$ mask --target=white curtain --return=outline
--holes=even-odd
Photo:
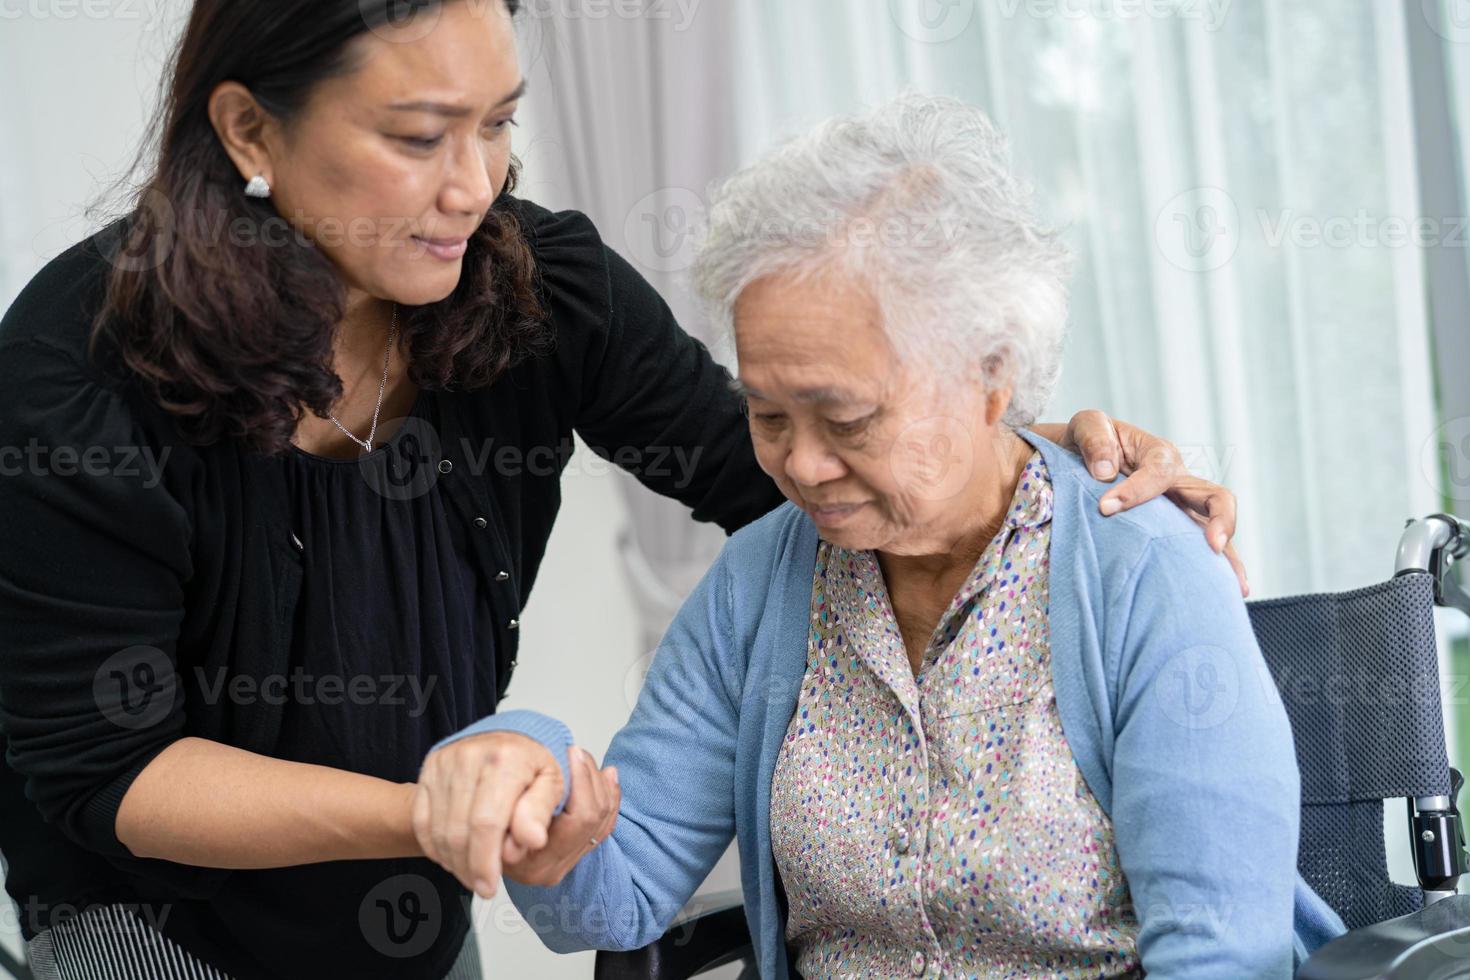
[[[889,0],[885,17],[839,0],[742,5],[741,44],[741,158],[828,113],[861,109],[907,88],[956,96],[985,108],[1011,138],[1017,169],[1034,180],[1042,210],[1066,230],[1077,257],[1068,353],[1049,417],[1062,420],[1081,407],[1100,407],[1175,440],[1197,474],[1229,485],[1240,498],[1239,546],[1256,596],[1358,586],[1387,577],[1403,520],[1437,510],[1438,474],[1420,456],[1435,426],[1420,251],[1391,242],[1417,208],[1404,19],[1414,5],[1236,0],[1230,3],[1126,4],[1013,0]]]
[[[734,132],[719,121],[730,117],[740,96],[730,85],[741,72],[733,62],[738,53],[730,43],[732,4],[647,4],[645,16],[620,16],[627,5],[528,0],[520,28],[523,68],[531,88],[516,149],[526,163],[525,195],[549,207],[572,207],[590,215],[605,241],[636,266],[662,294],[689,333],[711,342],[682,275],[688,268],[698,207],[708,182],[735,167],[741,157]],[[717,527],[693,523],[683,506],[652,494],[619,472],[630,519],[619,538],[620,556],[639,609],[641,649],[652,651],[682,599],[703,574],[725,537]]]
[[[671,4],[666,18],[542,18],[532,25],[546,82],[538,111],[555,120],[573,199],[663,291],[692,333],[705,330],[688,300],[682,233],[697,218],[708,183],[823,116],[869,107],[907,88],[956,96],[985,108],[1012,139],[1017,169],[1034,180],[1043,213],[1065,228],[1077,257],[1069,349],[1050,419],[1095,405],[1175,440],[1196,472],[1233,488],[1241,502],[1238,540],[1256,596],[1353,587],[1386,578],[1403,521],[1438,509],[1438,474],[1423,458],[1434,416],[1420,252],[1396,239],[1417,201],[1404,31],[1412,5],[1238,0],[1230,3],[1116,4],[1075,0],[802,0],[751,0],[737,5],[702,5],[681,25]],[[644,634],[655,639],[673,607],[719,544],[719,536],[697,532],[681,511],[633,487],[625,558],[650,618]]]

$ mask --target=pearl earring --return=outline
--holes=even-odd
[[[245,189],[245,194],[250,197],[255,198],[269,198],[271,194],[271,189],[269,184],[262,175],[257,175],[249,181]]]

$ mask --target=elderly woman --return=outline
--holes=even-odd
[[[551,948],[635,948],[656,939],[736,837],[747,912],[763,976],[785,976],[790,963],[805,977],[1018,976],[1205,978],[1288,977],[1303,954],[1343,927],[1296,874],[1299,792],[1291,732],[1226,560],[1210,551],[1187,515],[1161,499],[1110,522],[1098,513],[1103,490],[1077,459],[1030,431],[1058,372],[1066,309],[1064,249],[1033,221],[1025,190],[1008,171],[1003,142],[981,113],[949,100],[909,96],[866,116],[832,120],[735,177],[722,189],[696,272],[701,292],[733,325],[754,450],[790,503],[734,536],[670,627],[634,712],[607,755],[621,782],[621,812],[610,840],[566,842],[570,855],[595,847],[553,888],[560,871],[511,869],[510,894]],[[578,755],[569,812],[605,791]]]

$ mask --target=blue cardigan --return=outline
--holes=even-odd
[[[1065,734],[1085,781],[1114,824],[1116,847],[1139,921],[1138,952],[1150,980],[1289,977],[1309,952],[1345,930],[1341,920],[1296,873],[1300,794],[1291,730],[1226,559],[1210,551],[1197,525],[1163,497],[1109,518],[1098,513],[1103,489],[1074,455],[1024,429],[1021,436],[1040,449],[1053,481],[1049,625],[1054,690]],[[552,889],[507,883],[507,891],[528,922],[553,951],[639,948],[662,935],[734,838],[738,841],[744,902],[763,978],[788,975],[769,824],[771,777],[805,674],[811,588],[818,538],[810,518],[789,503],[735,534],[680,610],[663,639],[631,718],[614,739],[603,763],[618,766],[623,796],[616,832]],[[451,738],[497,728],[521,729],[564,751],[565,729],[531,712],[517,712],[484,720]]]

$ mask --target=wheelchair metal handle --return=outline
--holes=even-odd
[[[1434,514],[1422,519],[1407,522],[1398,546],[1395,562],[1395,575],[1416,571],[1427,571],[1433,576],[1436,605],[1456,608],[1470,617],[1470,593],[1451,572],[1454,563],[1470,554],[1470,523],[1449,514]]]
[[[1416,873],[1427,905],[1455,895],[1459,878],[1468,870],[1463,826],[1457,799],[1464,778],[1453,768],[1451,796],[1416,797],[1407,801],[1411,842]],[[1426,571],[1432,576],[1435,605],[1456,608],[1470,616],[1470,594],[1451,572],[1454,563],[1470,554],[1470,524],[1452,515],[1442,513],[1407,522],[1395,555],[1395,575]]]

